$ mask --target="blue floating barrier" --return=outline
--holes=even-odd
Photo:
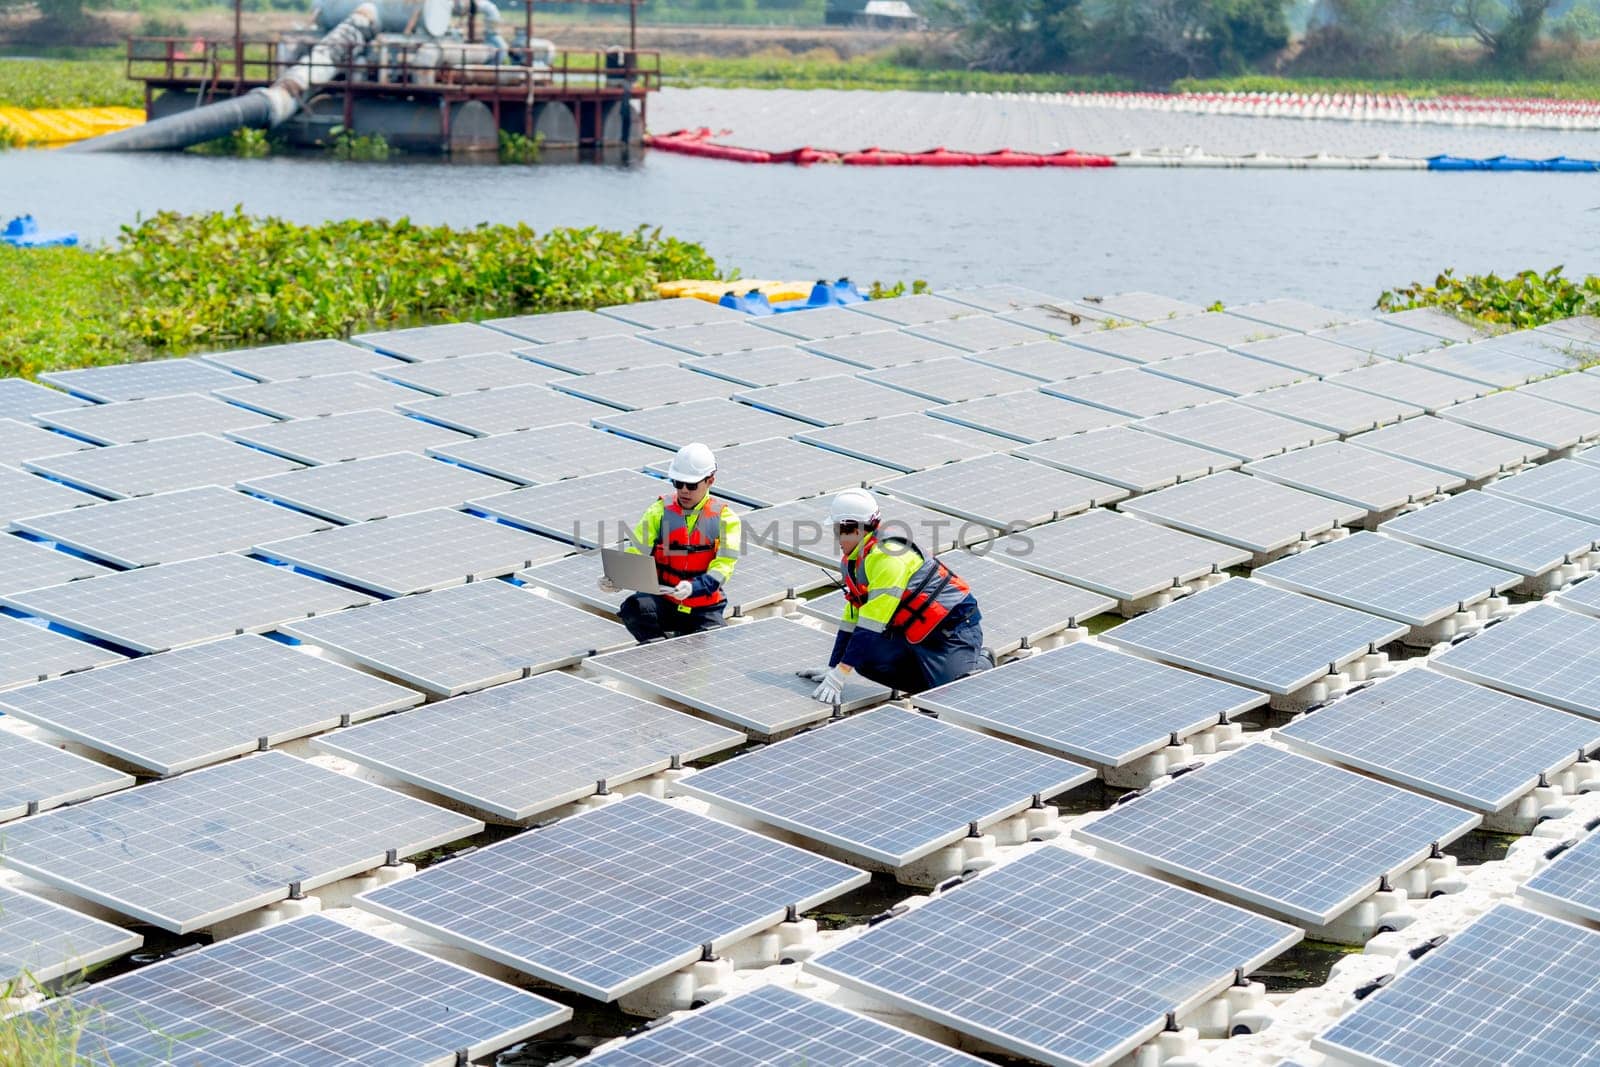
[[[0,242],[17,248],[63,247],[76,246],[79,242],[78,233],[71,231],[59,231],[51,232],[41,231],[32,215],[24,215],[13,218],[0,233]]]

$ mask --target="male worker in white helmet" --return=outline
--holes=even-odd
[[[847,679],[854,673],[903,693],[917,693],[990,667],[993,663],[983,649],[981,614],[968,584],[935,557],[925,556],[910,540],[877,536],[881,519],[877,496],[863,489],[849,489],[834,496],[829,514],[842,555],[841,568],[846,603],[828,667],[800,671],[800,676],[819,682],[812,696],[823,703],[839,703]]]
[[[620,619],[638,642],[698,632],[722,626],[726,600],[723,588],[732,575],[741,547],[741,521],[729,506],[709,495],[717,471],[712,449],[698,442],[680,448],[668,467],[672,490],[653,501],[635,526],[627,552],[653,555],[660,587],[659,593],[637,592],[625,599],[619,610]],[[617,592],[617,587],[603,574],[598,581],[602,592]]]

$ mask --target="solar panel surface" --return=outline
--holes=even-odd
[[[1537,576],[1600,544],[1600,526],[1557,514],[1521,502],[1471,489],[1384,522],[1378,529],[1385,534],[1528,576]]]
[[[0,989],[20,979],[20,992],[31,992],[34,987],[128,953],[143,944],[143,937],[45,899],[0,885],[0,960]]]
[[[220,434],[269,426],[275,421],[270,417],[208,396],[185,393],[144,400],[109,403],[37,415],[40,424],[101,444],[126,444],[201,433]]]
[[[1340,501],[1370,515],[1394,510],[1408,504],[1462,488],[1466,480],[1442,471],[1385,454],[1377,453],[1343,442],[1330,442],[1249,463],[1243,470],[1264,479]]]
[[[301,469],[298,463],[208,435],[191,435],[95,449],[43,458],[26,463],[29,470],[110,498],[138,496],[209,485],[231,486],[241,480]]]
[[[1540,603],[1431,659],[1432,665],[1446,673],[1594,718],[1600,718],[1600,679],[1588,665],[1588,644],[1600,637],[1600,621]]]
[[[1122,426],[1114,426],[1014,450],[1016,455],[1122,487],[1136,493],[1148,492],[1218,471],[1237,468],[1242,461],[1233,456]]]
[[[0,821],[21,817],[33,807],[40,811],[134,785],[132,776],[7,729],[0,729],[0,759],[8,770],[7,779],[0,786]]]
[[[237,489],[340,523],[350,524],[439,508],[457,508],[470,499],[511,489],[512,483],[457,466],[412,453],[395,453],[239,481]]]
[[[309,464],[335,463],[398,452],[421,452],[467,441],[466,436],[442,426],[388,411],[364,410],[318,418],[294,420],[226,434],[239,442]]]

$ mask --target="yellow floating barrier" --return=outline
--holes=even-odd
[[[656,284],[656,292],[663,298],[690,297],[716,304],[724,294],[730,291],[742,295],[754,289],[759,291],[771,302],[806,300],[815,284],[811,281],[781,281],[750,279],[740,279],[733,281],[703,280],[680,280]]]
[[[112,107],[58,109],[30,109],[0,106],[0,126],[11,130],[17,142],[23,144],[60,144],[82,140],[145,123],[145,112],[140,108]]]

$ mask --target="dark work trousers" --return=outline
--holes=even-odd
[[[930,634],[919,644],[912,644],[897,634],[873,645],[877,651],[870,661],[858,665],[857,670],[865,678],[896,690],[903,694],[915,694],[989,668],[993,664],[984,653],[980,611],[974,607],[965,617]]]
[[[724,626],[725,604],[681,611],[677,605],[665,598],[654,594],[636,592],[625,599],[619,609],[620,619],[633,637],[640,643],[665,637],[686,635]]]

